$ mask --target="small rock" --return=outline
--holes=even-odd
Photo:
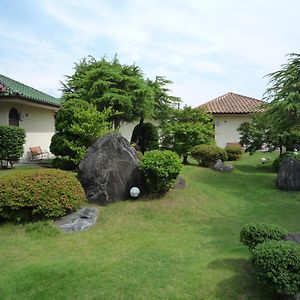
[[[93,226],[96,222],[98,213],[98,209],[95,207],[85,207],[87,208],[82,208],[76,212],[70,214],[59,219],[55,221],[55,224],[61,229],[66,232],[80,231],[88,229]]]
[[[213,169],[217,171],[226,172],[231,172],[234,168],[233,166],[229,165],[224,165],[224,163],[219,159],[218,159],[215,165],[212,166],[212,170]]]
[[[284,238],[284,240],[289,241],[293,241],[300,244],[300,233],[288,233]]]
[[[186,188],[186,182],[184,178],[180,175],[178,175],[178,176],[175,183],[173,187],[175,189],[182,189]]]

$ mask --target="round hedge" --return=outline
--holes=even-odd
[[[82,188],[74,173],[60,170],[42,169],[35,169],[31,170],[19,170],[15,173],[8,175],[1,179],[0,194],[0,217],[8,220],[19,221],[48,218],[54,218],[62,216],[73,210],[77,209],[84,202],[85,196]]]
[[[227,160],[227,155],[224,149],[221,148],[215,145],[198,145],[193,148],[190,153],[193,158],[197,160],[200,166],[209,167],[216,163],[218,159],[225,161]]]
[[[139,167],[143,173],[146,179],[147,185],[148,190],[154,194],[158,194],[167,192],[173,185],[175,183],[176,179],[182,168],[180,157],[175,153],[169,150],[160,151],[158,150],[154,150],[152,151],[146,152],[143,158],[140,162]]]
[[[242,147],[240,146],[227,146],[225,149],[226,152],[228,157],[228,161],[235,161],[240,159],[243,153]]]
[[[256,274],[259,280],[270,285],[278,294],[289,295],[294,295],[300,292],[300,245],[294,242],[286,241],[268,241],[257,246],[252,253],[252,262],[254,266]]]
[[[271,224],[263,223],[259,223],[261,224],[248,224],[243,227],[240,234],[240,241],[251,249],[253,249],[258,245],[267,241],[272,240],[282,240],[287,233],[287,231],[283,228],[279,226]]]

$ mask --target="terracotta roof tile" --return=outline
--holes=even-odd
[[[264,101],[245,96],[230,92],[226,94],[210,101],[199,106],[201,108],[206,109],[209,113],[218,114],[246,114],[251,113],[260,112],[264,110],[261,106],[265,103]]]

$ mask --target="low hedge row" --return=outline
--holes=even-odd
[[[288,241],[284,241],[283,239],[287,232],[284,228],[271,224],[250,224],[243,227],[241,231],[240,237],[240,241],[251,249],[251,261],[254,267],[255,273],[259,281],[266,283],[278,294],[285,295],[294,295],[300,293],[300,245],[294,242]]]
[[[74,173],[58,170],[41,169],[39,170],[35,169],[33,170],[21,170],[16,173],[6,176],[1,179],[0,192],[0,217],[8,220],[19,221],[38,219],[59,217],[64,215],[73,210],[77,209],[83,202],[85,198],[84,192]]]
[[[287,233],[287,231],[283,228],[276,225],[264,223],[259,223],[261,224],[248,224],[243,227],[240,234],[240,241],[251,249],[254,249],[257,245],[265,242],[271,240],[282,240],[283,238]]]

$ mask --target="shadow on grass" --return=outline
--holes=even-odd
[[[217,287],[216,295],[218,299],[240,299],[271,300],[275,300],[280,299],[266,286],[261,284],[257,281],[253,272],[252,266],[249,260],[242,258],[233,259],[231,258],[214,261],[207,266],[213,270],[228,270],[232,271],[236,273],[236,275],[225,279],[218,284]]]

